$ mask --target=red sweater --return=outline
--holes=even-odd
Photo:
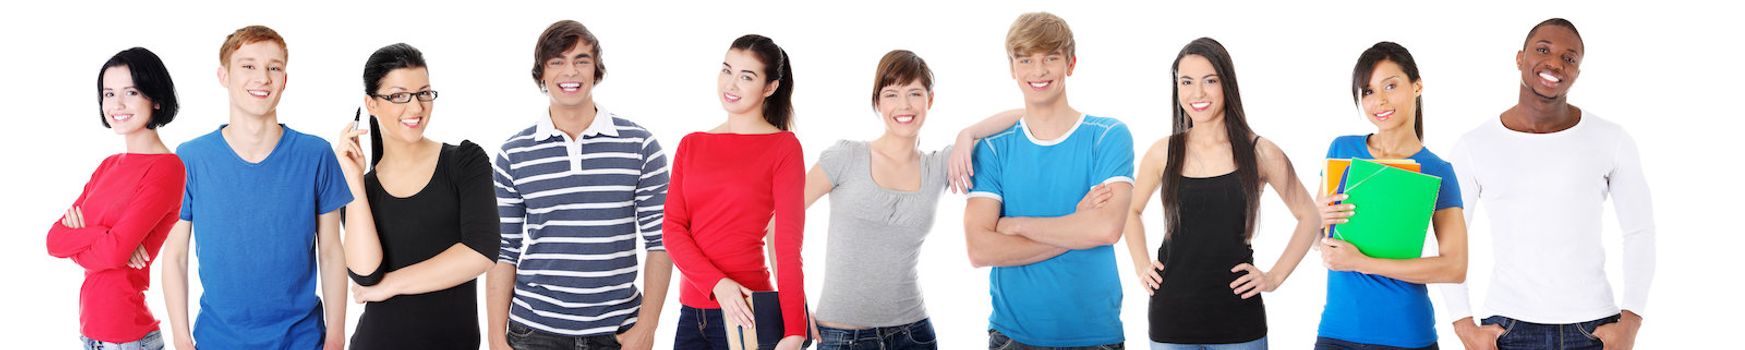
[[[729,278],[750,289],[758,291],[778,290],[786,336],[806,335],[805,299],[801,254],[804,219],[804,178],[803,155],[799,142],[792,132],[769,134],[735,134],[693,133],[681,140],[674,159],[665,208],[663,228],[664,245],[682,274],[680,303],[694,308],[715,309],[720,307],[712,294],[714,286],[723,278]],[[776,288],[771,288],[769,268],[765,266],[764,237],[773,215],[775,227]]]
[[[81,209],[85,226],[78,229],[69,228],[57,220],[47,234],[47,250],[51,256],[70,259],[86,269],[85,280],[80,292],[81,334],[92,339],[116,343],[137,341],[159,326],[146,305],[143,292],[149,287],[149,268],[136,269],[125,266],[135,250],[143,245],[149,256],[154,260],[169,231],[177,221],[182,199],[185,177],[183,164],[175,154],[116,154],[105,159],[94,173],[73,205]]]

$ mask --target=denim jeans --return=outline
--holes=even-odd
[[[1151,342],[1151,350],[1263,350],[1268,349],[1267,337],[1263,337],[1259,339],[1242,343],[1226,344],[1179,344]]]
[[[508,327],[507,341],[511,348],[519,350],[617,350],[622,347],[614,334],[587,336],[571,336],[548,333],[536,330],[530,327],[511,321]]]
[[[1614,315],[1600,319],[1572,324],[1540,324],[1521,321],[1501,316],[1493,316],[1481,321],[1482,325],[1496,324],[1503,328],[1504,332],[1497,340],[1498,350],[1525,349],[1548,349],[1567,350],[1588,349],[1599,350],[1603,348],[1602,342],[1592,334],[1595,329],[1602,325],[1618,322],[1620,315]]]
[[[1124,344],[1119,343],[1095,346],[1075,347],[1046,347],[1029,345],[1020,343],[995,330],[990,329],[988,346],[989,350],[1124,350]]]
[[[1318,337],[1314,349],[1317,350],[1438,350],[1439,346],[1435,344],[1420,348],[1405,348],[1382,345],[1367,344],[1351,342],[1327,337]]]
[[[924,319],[917,322],[904,325],[863,329],[841,329],[819,326],[820,339],[819,350],[938,350],[935,332],[929,320]]]
[[[729,346],[726,336],[726,329],[723,323],[723,313],[721,309],[700,309],[682,305],[673,345],[673,350],[728,350]]]
[[[159,331],[151,331],[139,340],[125,343],[113,343],[94,340],[83,336],[80,336],[84,349],[89,350],[159,350],[164,349],[164,344]]]

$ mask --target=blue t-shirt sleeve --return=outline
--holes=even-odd
[[[344,206],[354,199],[335,155],[331,152],[320,152],[319,161],[316,171],[317,214],[326,214]]]
[[[1443,162],[1431,167],[1425,167],[1426,172],[1441,178],[1441,183],[1435,207],[1436,210],[1452,208],[1463,208],[1463,201],[1458,180],[1455,172],[1451,164]]]
[[[188,154],[184,152],[179,152],[178,156],[184,164],[185,174],[185,183],[183,192],[182,203],[179,213],[179,220],[186,221],[193,221],[195,207],[193,204],[193,198],[196,185],[195,178],[195,168],[192,157]]]
[[[975,143],[972,165],[974,174],[971,179],[972,188],[968,194],[972,197],[985,197],[1003,201],[1003,186],[1001,182],[1004,162],[1000,160],[1001,155],[991,140],[985,139]]]
[[[1101,179],[1098,183],[1124,182],[1132,184],[1134,171],[1133,167],[1134,153],[1133,141],[1130,132],[1124,123],[1114,123],[1105,133],[1097,144],[1094,163],[1093,174]]]

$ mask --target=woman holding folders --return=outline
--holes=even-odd
[[[1351,244],[1334,238],[1323,238],[1320,245],[1324,265],[1329,269],[1325,307],[1319,329],[1315,349],[1437,349],[1434,316],[1425,283],[1458,283],[1464,280],[1467,264],[1467,237],[1458,182],[1453,167],[1423,145],[1422,82],[1420,73],[1413,57],[1403,46],[1392,42],[1379,42],[1362,53],[1353,71],[1352,94],[1367,120],[1378,127],[1377,133],[1338,137],[1329,146],[1327,158],[1386,159],[1410,159],[1418,163],[1423,173],[1440,177],[1441,183],[1432,218],[1439,254],[1435,256],[1400,260],[1367,257]],[[1343,193],[1319,198],[1323,226],[1345,223],[1358,209],[1349,204],[1332,204],[1349,197]]]

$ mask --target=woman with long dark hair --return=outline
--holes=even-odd
[[[784,332],[778,349],[798,349],[808,334],[809,325],[800,253],[803,240],[805,171],[800,143],[792,131],[794,79],[792,64],[786,52],[770,38],[753,34],[737,38],[727,51],[718,76],[718,100],[729,115],[725,122],[709,131],[691,133],[682,139],[674,156],[663,225],[665,246],[682,275],[680,298],[682,306],[674,349],[728,349],[726,327],[755,325],[746,298],[756,291],[778,291]],[[773,246],[773,266],[765,266],[764,246]],[[773,269],[776,283],[769,281]],[[766,232],[772,221],[775,229]]]
[[[1231,58],[1223,46],[1211,38],[1199,38],[1183,48],[1172,66],[1174,102],[1171,136],[1152,143],[1142,160],[1125,237],[1143,288],[1150,294],[1150,335],[1153,349],[1263,349],[1267,348],[1265,311],[1259,293],[1272,291],[1282,284],[1311,247],[1318,231],[1313,200],[1295,174],[1291,162],[1277,145],[1259,136],[1248,126]],[[1260,270],[1254,263],[1252,244],[1261,194],[1269,184],[1299,221],[1272,270]],[[1156,261],[1147,252],[1141,215],[1151,194],[1160,190],[1166,228]]]

